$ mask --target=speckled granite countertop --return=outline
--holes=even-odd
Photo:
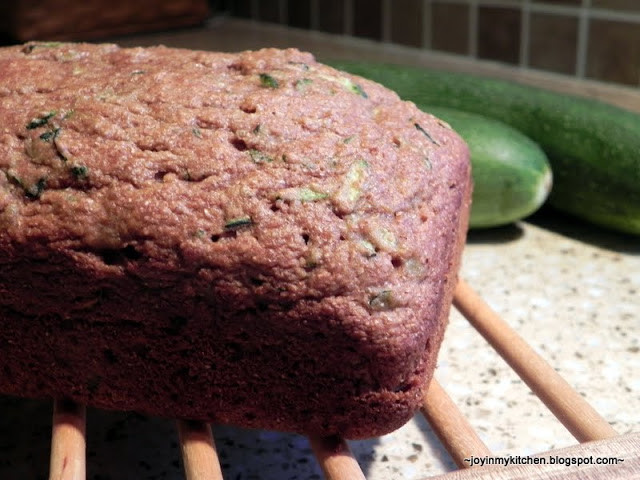
[[[470,234],[463,258],[462,275],[484,299],[575,387],[620,434],[640,430],[640,240],[599,230],[546,210],[514,226]],[[494,454],[524,455],[576,444],[572,437],[457,311],[453,311],[435,375]],[[184,478],[173,421],[137,415],[88,410],[88,479],[97,480],[128,478],[177,480]],[[322,476],[305,438],[299,436],[216,426],[214,433],[225,478],[237,480],[258,479],[318,479]],[[417,479],[456,469],[423,417],[417,416],[404,427],[385,437],[349,443],[369,480]],[[50,436],[51,403],[0,398],[0,479],[47,479]],[[159,36],[152,35],[117,40],[125,45],[163,43],[176,46],[229,50],[307,41],[303,48],[327,53],[324,39],[313,34],[284,35],[277,29],[254,27],[251,35],[241,35],[247,24],[232,24]],[[374,45],[359,44],[358,48],[376,49]],[[346,45],[340,55],[349,56]]]

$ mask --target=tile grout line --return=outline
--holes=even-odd
[[[530,34],[531,0],[525,0],[522,7],[521,14],[520,41],[519,64],[522,67],[527,67],[529,64],[530,40]]]
[[[431,0],[422,0],[422,18],[421,23],[422,29],[421,36],[421,47],[425,49],[432,49],[433,29],[432,4]]]
[[[288,15],[288,8],[287,1],[285,0],[278,0],[278,6],[279,20],[281,24],[286,25],[287,25],[289,20]]]
[[[468,50],[468,56],[475,58],[479,57],[478,56],[478,0],[470,0],[469,5],[469,27]]]
[[[390,44],[392,36],[392,17],[393,13],[392,6],[392,0],[382,0],[381,5],[381,40]]]
[[[589,15],[591,4],[591,0],[582,0],[582,4],[579,12],[578,23],[578,41],[576,53],[576,57],[575,76],[578,78],[584,78],[586,73],[586,68],[588,48],[589,32]]]
[[[320,25],[319,18],[319,0],[310,0],[310,30],[319,30]]]
[[[345,0],[343,4],[343,34],[350,36],[353,36],[354,30],[354,11],[353,13],[354,7],[353,0]]]

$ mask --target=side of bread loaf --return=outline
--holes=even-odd
[[[4,360],[0,375],[0,393],[30,397],[66,397],[97,407],[298,432],[363,437],[389,432],[410,419],[432,374],[445,326],[466,230],[471,185],[467,147],[448,126],[375,83],[318,64],[311,55],[291,49],[224,54],[163,48],[121,49],[114,45],[32,44],[0,49],[0,347]]]

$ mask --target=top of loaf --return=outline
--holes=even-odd
[[[167,286],[174,276],[193,276],[193,296],[219,295],[219,308],[289,308],[300,301],[348,300],[351,316],[370,318],[371,325],[383,323],[388,329],[360,327],[364,334],[389,335],[402,317],[401,340],[415,332],[436,300],[449,265],[446,253],[462,200],[447,193],[457,185],[470,181],[467,147],[448,126],[380,85],[317,63],[311,54],[291,49],[267,49],[236,54],[193,51],[161,47],[124,49],[114,45],[34,43],[0,49],[0,247],[19,253],[25,244],[34,260],[64,255],[99,278],[131,276],[153,287]]]

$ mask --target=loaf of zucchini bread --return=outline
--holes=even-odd
[[[387,433],[411,419],[431,378],[447,320],[467,225],[471,183],[467,146],[447,125],[377,84],[317,63],[312,55],[292,49],[271,49],[233,54],[182,50],[162,47],[126,49],[113,45],[33,43],[0,49],[0,347],[0,394],[25,397],[66,398],[94,407],[300,433],[361,438]]]

